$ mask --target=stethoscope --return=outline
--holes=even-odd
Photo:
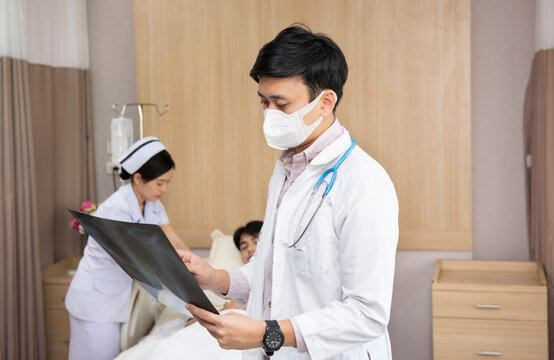
[[[285,243],[288,248],[293,248],[299,251],[307,251],[306,247],[297,248],[296,245],[301,239],[310,225],[326,197],[329,193],[333,186],[336,178],[338,168],[350,154],[356,145],[357,143],[355,139],[351,138],[351,145],[334,166],[328,169],[323,173],[314,186],[307,204],[303,211],[299,222],[295,232],[295,236],[296,240],[291,244]],[[296,237],[299,232],[308,208],[309,208],[312,201],[320,186],[325,183],[325,180],[330,173],[332,174],[331,180],[327,185],[319,203],[315,211],[301,233],[300,236]]]

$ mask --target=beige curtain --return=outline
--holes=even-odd
[[[96,189],[94,172],[93,141],[90,90],[90,75],[88,70],[33,64],[29,64],[30,101],[35,151],[37,182],[37,201],[39,209],[45,209],[39,213],[39,226],[41,237],[41,264],[48,265],[70,255],[77,255],[81,253],[81,235],[69,228],[70,216],[66,209],[78,209],[84,200],[96,201]]]
[[[66,209],[79,207],[84,200],[96,200],[93,167],[93,145],[91,121],[86,0],[0,0],[0,125],[1,129],[0,156],[1,171],[0,178],[0,279],[0,360],[44,360],[48,351],[45,337],[41,269],[66,256],[80,254],[80,236],[69,228],[70,216]],[[70,324],[59,323],[62,328]]]
[[[544,265],[548,280],[549,312],[549,339],[550,359],[554,359],[554,49],[540,50],[535,54],[525,100],[524,126],[525,148],[527,159],[526,182],[528,227],[531,259],[541,261]]]
[[[89,70],[55,67],[30,63],[2,56],[0,82],[2,89],[0,94],[1,150],[2,175],[0,179],[0,192],[2,199],[0,210],[0,230],[3,236],[0,242],[0,252],[2,259],[0,269],[0,351],[0,359],[44,359],[45,348],[41,274],[41,268],[67,256],[81,254],[81,236],[69,228],[70,216],[66,208],[78,209],[83,200],[96,200],[95,189]]]
[[[38,222],[38,207],[35,184],[36,179],[31,117],[31,109],[27,61],[0,57],[0,100],[1,156],[0,197],[2,201],[0,208],[0,231],[2,235],[0,242],[0,252],[2,258],[0,268],[0,359],[45,359],[45,347],[40,258],[40,248]]]

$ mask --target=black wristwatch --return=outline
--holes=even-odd
[[[263,337],[262,341],[264,350],[267,356],[272,356],[276,350],[277,352],[281,348],[284,343],[284,336],[279,325],[277,321],[273,320],[266,320],[267,328],[266,326],[266,331]]]

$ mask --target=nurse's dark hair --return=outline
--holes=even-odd
[[[171,169],[175,169],[175,163],[167,150],[163,150],[152,157],[140,168],[135,172],[140,174],[144,182],[148,182],[155,179],[169,171]],[[122,168],[120,175],[121,179],[126,180],[130,179],[134,174],[130,174]]]
[[[263,46],[259,52],[258,56],[250,72],[250,76],[258,83],[261,76],[278,77],[300,76],[310,91],[310,101],[316,98],[323,89],[332,89],[337,95],[337,106],[343,96],[343,87],[348,77],[348,67],[342,51],[334,41],[326,35],[319,33],[314,33],[304,24],[293,24],[280,32],[274,39]]]
[[[240,239],[243,234],[247,234],[256,237],[258,236],[261,230],[263,223],[264,222],[256,220],[248,223],[244,226],[237,229],[234,234],[233,237],[234,242],[238,250],[239,249],[240,251]]]

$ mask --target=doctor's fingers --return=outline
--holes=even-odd
[[[221,315],[214,314],[210,312],[188,303],[186,307],[199,322],[203,326],[207,328],[208,325],[216,326],[220,324]]]
[[[179,249],[178,249],[176,250],[181,259],[184,263],[190,263],[192,260],[195,254],[190,251],[183,250]]]
[[[185,263],[185,264],[188,269],[193,275],[197,275],[201,273],[202,271],[202,267],[198,265],[186,262]]]
[[[224,349],[231,349],[235,348],[235,342],[231,340],[231,335],[228,329],[221,325],[212,324],[208,322],[205,322],[201,320],[198,320],[200,324],[206,328],[210,335],[218,341],[220,347]]]
[[[214,269],[206,263],[200,264],[185,263],[188,269],[195,279],[203,289],[207,289],[208,287],[207,285],[213,280],[215,272],[215,269]]]
[[[212,329],[206,328],[212,337],[216,339],[217,340],[220,347],[227,350],[234,349],[233,345],[234,344],[222,335],[218,328],[214,328]]]
[[[208,330],[212,336],[216,337],[215,334],[215,330],[217,329],[217,325],[216,325],[205,320],[197,316],[193,315],[199,324]]]

